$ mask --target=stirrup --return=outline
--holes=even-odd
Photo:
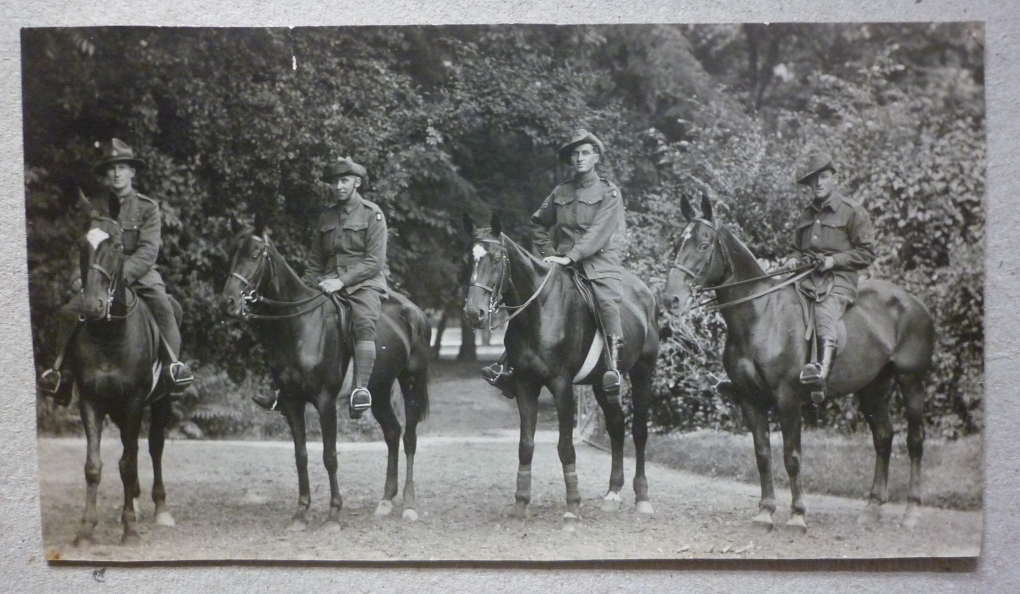
[[[189,366],[180,361],[175,361],[169,365],[168,371],[171,382],[171,393],[176,394],[182,393],[187,387],[191,385],[194,380],[193,374]]]
[[[499,389],[504,397],[512,400],[517,397],[513,390],[511,381],[514,371],[511,367],[497,363],[481,368],[480,373],[485,380],[491,385]]]
[[[55,397],[60,389],[62,382],[62,375],[60,371],[56,369],[47,369],[40,377],[40,379],[37,383],[37,387],[40,391],[49,396]]]
[[[799,380],[802,385],[817,385],[822,382],[821,371],[821,366],[817,363],[807,363],[802,369],[800,373]]]
[[[363,387],[358,387],[351,394],[349,408],[349,414],[351,419],[357,419],[361,418],[365,410],[371,409],[372,399],[371,394],[367,388]]]
[[[257,394],[251,397],[251,399],[254,403],[267,410],[272,411],[276,410],[279,400],[279,390],[274,390],[270,397],[262,393]]]
[[[604,373],[602,381],[603,381],[603,387],[608,398],[612,401],[622,405],[622,401],[620,395],[621,377],[618,371],[611,369]]]

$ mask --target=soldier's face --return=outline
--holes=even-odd
[[[601,157],[592,144],[586,143],[575,147],[571,155],[571,163],[577,173],[586,173],[592,170]]]
[[[104,177],[105,182],[109,188],[118,193],[132,188],[133,179],[135,172],[135,168],[127,163],[115,163],[106,169]]]
[[[344,175],[337,180],[337,188],[340,200],[347,200],[361,184],[361,180],[359,176],[351,175]]]
[[[835,182],[835,176],[831,170],[825,170],[815,175],[808,185],[812,190],[815,200],[825,200],[830,196],[834,188]]]

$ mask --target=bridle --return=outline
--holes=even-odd
[[[695,272],[689,268],[674,261],[671,265],[671,269],[677,269],[692,278],[688,285],[691,289],[691,294],[688,298],[688,303],[698,295],[711,291],[739,286],[786,274],[794,274],[791,277],[762,291],[729,302],[712,304],[713,298],[705,299],[692,307],[699,307],[706,306],[707,311],[716,311],[759,298],[796,282],[806,277],[815,269],[815,265],[811,264],[792,269],[781,268],[754,278],[711,286],[705,286],[713,264],[716,251],[725,251],[719,239],[719,232],[714,222],[703,218],[691,220],[688,226],[697,223],[702,223],[711,229],[713,233],[713,248],[707,260],[702,267],[700,272]],[[683,247],[686,239],[677,249],[678,256]],[[729,267],[728,258],[724,258],[724,265]]]
[[[320,293],[308,298],[293,302],[272,300],[258,294],[258,290],[268,269],[271,276],[275,274],[273,261],[268,254],[270,243],[267,235],[260,236],[252,234],[251,239],[260,243],[262,247],[251,257],[257,263],[250,279],[238,272],[231,270],[230,275],[243,283],[239,296],[241,301],[241,314],[242,318],[261,319],[286,319],[300,316],[315,310],[329,297],[326,293]],[[248,305],[257,304],[279,307],[298,306],[315,301],[318,301],[306,309],[291,313],[283,314],[262,314],[251,311]]]
[[[508,279],[512,286],[512,279],[509,279],[508,269],[509,259],[502,235],[499,240],[487,239],[477,239],[475,243],[490,244],[499,246],[499,255],[497,256],[498,276],[494,287],[474,281],[470,282],[469,287],[476,287],[481,289],[489,295],[487,312],[490,321],[488,330],[492,331],[511,320],[518,315],[537,298],[544,288],[551,275],[554,268],[550,268],[534,293],[522,304],[518,306],[510,306],[502,304],[504,287]],[[497,324],[492,325],[492,315],[500,309],[511,311],[505,320]]]
[[[97,271],[108,281],[107,294],[107,298],[104,305],[105,310],[101,318],[108,322],[114,319],[125,319],[132,314],[138,302],[137,297],[131,304],[124,304],[129,307],[127,312],[122,315],[114,315],[112,312],[114,301],[121,281],[120,274],[114,274],[109,271],[103,266],[95,261],[95,257],[98,253],[98,248],[88,262],[88,269]],[[114,244],[114,248],[122,252],[124,246],[118,242]],[[86,321],[85,315],[79,316],[79,321]],[[123,254],[121,253],[122,263],[123,261]]]

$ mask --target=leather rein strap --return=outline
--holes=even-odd
[[[513,311],[506,319],[495,325],[491,325],[491,315],[489,330],[493,331],[522,313],[542,292],[553,272],[553,267],[549,268],[535,292],[522,304],[518,306],[497,305],[502,299],[503,287],[508,275],[508,260],[507,251],[501,237],[499,241],[487,239],[480,239],[479,242],[497,245],[501,248],[499,280],[496,288],[473,281],[470,286],[479,288],[490,294],[489,314],[493,313],[499,308]]]
[[[329,294],[322,292],[307,298],[293,302],[272,300],[258,295],[258,288],[267,267],[265,262],[269,262],[268,268],[272,268],[272,261],[268,257],[269,241],[268,237],[259,237],[252,234],[252,238],[263,243],[263,247],[258,256],[258,264],[251,280],[236,271],[231,271],[231,276],[240,280],[244,285],[241,292],[241,297],[244,304],[243,315],[246,318],[266,320],[272,320],[287,319],[301,316],[316,310],[329,300]],[[251,312],[248,308],[248,304],[259,304],[271,307],[294,307],[315,302],[307,308],[296,312],[283,314],[262,314]]]

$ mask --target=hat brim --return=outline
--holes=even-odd
[[[831,170],[834,174],[836,171],[835,167],[830,164],[825,164],[825,165],[808,173],[797,180],[797,184],[802,185],[808,185],[813,177],[826,170]]]
[[[130,157],[122,157],[105,160],[93,167],[93,172],[102,176],[109,167],[118,163],[126,163],[133,166],[137,169],[141,170],[146,168],[146,163],[141,159]]]
[[[560,161],[569,164],[571,155],[575,147],[584,144],[590,144],[596,147],[600,155],[604,153],[604,147],[601,141],[589,134],[589,135],[579,140],[568,143],[560,147],[558,154]]]

